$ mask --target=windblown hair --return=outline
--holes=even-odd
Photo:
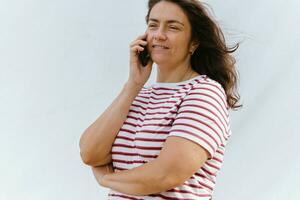
[[[191,57],[191,63],[192,69],[200,74],[204,74],[205,75],[221,84],[224,89],[226,94],[228,107],[232,109],[235,109],[243,105],[236,105],[240,98],[240,97],[237,91],[237,86],[238,76],[235,67],[236,59],[230,54],[236,51],[239,46],[238,42],[234,47],[230,48],[226,46],[225,38],[223,33],[217,22],[211,17],[209,12],[204,3],[197,0],[148,0],[148,12],[146,16],[146,23],[148,24],[150,13],[154,5],[162,1],[165,1],[177,4],[187,16],[191,26],[191,41],[199,42],[199,45]]]

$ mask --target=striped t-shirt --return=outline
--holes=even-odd
[[[131,104],[127,118],[116,137],[111,151],[113,166],[115,171],[131,169],[137,167],[154,159],[158,156],[164,143],[168,136],[179,136],[190,140],[200,145],[208,151],[212,159],[207,160],[201,168],[180,186],[164,192],[143,196],[135,196],[122,193],[110,189],[108,196],[110,200],[130,199],[143,200],[162,199],[207,200],[211,199],[216,181],[216,175],[222,165],[224,152],[227,141],[231,134],[228,109],[225,92],[222,86],[217,82],[204,75],[200,75],[182,82],[170,83],[157,82],[149,86],[144,86]]]

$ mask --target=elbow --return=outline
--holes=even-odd
[[[87,165],[91,165],[92,164],[92,160],[90,155],[82,150],[80,150],[80,155],[81,159],[83,162],[84,163]]]
[[[101,166],[106,165],[112,162],[112,157],[111,153],[107,154],[106,156],[102,158],[103,157],[96,157],[90,153],[88,152],[80,151],[81,160],[84,161],[82,162],[89,166],[96,167],[97,167]]]
[[[80,151],[80,156],[82,161],[87,165],[91,165],[93,162],[93,156],[87,145],[85,144],[83,134],[80,139],[79,145]]]
[[[91,148],[92,144],[87,143],[83,134],[80,139],[79,143],[80,153],[81,160],[87,165],[95,167],[108,164],[109,163],[113,160],[112,159],[110,151],[106,150],[104,150],[99,144],[97,148]]]
[[[94,156],[91,154],[92,153],[81,149],[80,152],[80,156],[83,163],[87,165],[97,167],[95,166],[100,166],[102,163],[99,162],[99,158],[98,157],[98,161],[96,161]]]
[[[84,145],[84,134],[83,134],[80,139],[79,143],[80,155],[81,159],[85,164],[89,164],[91,161],[91,157],[86,148],[86,145]]]

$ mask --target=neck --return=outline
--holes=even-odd
[[[157,65],[157,76],[156,81],[159,82],[173,83],[177,82],[181,82],[189,79],[198,75],[199,75],[197,72],[193,71],[190,64],[186,62],[183,63],[175,66],[176,65]]]

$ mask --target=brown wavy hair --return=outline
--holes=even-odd
[[[243,105],[236,105],[240,98],[240,97],[237,91],[237,86],[238,76],[235,67],[236,59],[230,54],[236,51],[239,47],[239,43],[232,47],[231,48],[226,46],[225,38],[223,33],[217,22],[212,18],[206,6],[206,4],[197,0],[148,0],[148,12],[145,18],[148,25],[150,13],[154,5],[162,1],[165,1],[177,4],[184,12],[188,18],[191,26],[191,41],[196,41],[200,44],[191,57],[191,63],[192,69],[200,74],[205,74],[210,78],[220,83],[224,89],[227,97],[228,108],[235,109]]]

